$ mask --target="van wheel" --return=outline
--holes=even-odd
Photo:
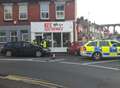
[[[41,57],[42,55],[43,54],[39,51],[36,51],[35,55],[36,53],[36,57]]]
[[[92,55],[92,59],[95,60],[100,60],[102,58],[102,54],[100,52],[96,52]]]
[[[12,56],[12,52],[10,51],[6,51],[6,54],[5,55],[9,57]]]

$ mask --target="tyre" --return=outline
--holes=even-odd
[[[35,56],[37,57],[41,57],[42,55],[43,54],[39,51],[36,51]]]
[[[6,51],[6,52],[5,56],[9,56],[8,57],[12,56],[12,52],[10,51]]]
[[[100,52],[96,52],[92,55],[92,59],[95,60],[100,60],[102,58],[102,54]]]

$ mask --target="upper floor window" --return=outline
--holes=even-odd
[[[40,2],[40,13],[41,19],[49,19],[49,2]]]
[[[27,20],[28,18],[28,8],[27,3],[19,3],[19,20]]]
[[[13,19],[12,4],[4,4],[4,20],[8,21]]]
[[[63,2],[56,2],[56,19],[64,19],[65,17],[65,11],[64,13],[65,3]]]

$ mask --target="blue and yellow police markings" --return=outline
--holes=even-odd
[[[117,47],[110,47],[110,56],[117,56]]]
[[[120,55],[120,47],[117,47],[117,55]]]

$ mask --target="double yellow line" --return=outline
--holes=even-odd
[[[43,80],[33,79],[28,77],[16,75],[9,75],[4,77],[0,76],[1,79],[6,79],[15,81],[19,81],[30,84],[43,86],[49,88],[67,88],[61,85],[56,84]]]

